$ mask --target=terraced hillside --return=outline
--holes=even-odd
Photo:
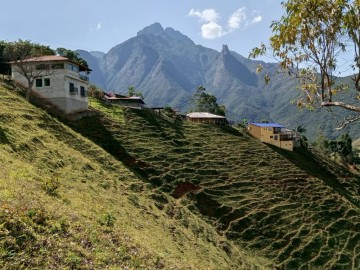
[[[344,168],[323,160],[308,152],[291,153],[266,146],[245,134],[232,129],[186,122],[170,123],[146,111],[126,110],[124,123],[119,123],[106,116],[87,118],[76,124],[76,129],[121,159],[125,158],[125,163],[136,171],[144,181],[149,183],[155,188],[176,198],[178,204],[187,206],[193,213],[197,213],[217,228],[218,233],[249,252],[272,259],[275,268],[284,269],[360,269],[360,179]],[[158,197],[158,207],[167,209],[175,219],[183,220],[172,204]]]
[[[180,205],[175,199],[155,191],[146,184],[133,172],[104,150],[41,110],[24,101],[12,88],[6,89],[7,85],[0,85],[0,269],[265,269],[271,267],[271,262],[265,258],[244,252],[240,248],[219,235],[214,228]],[[167,206],[159,210],[159,201],[167,202]],[[171,218],[174,212],[182,219]]]

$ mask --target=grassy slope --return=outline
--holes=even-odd
[[[238,246],[256,254],[268,257],[279,267],[290,269],[360,269],[360,183],[359,178],[351,174],[345,169],[330,163],[325,163],[309,152],[291,153],[266,146],[245,134],[229,129],[183,122],[177,126],[143,111],[125,110],[126,124],[117,124],[105,117],[95,117],[83,120],[77,124],[76,128],[115,155],[119,153],[124,157],[124,153],[134,159],[128,159],[128,164],[148,182],[162,191],[179,198],[176,203],[186,205],[195,213],[199,213],[215,226],[221,235],[234,241]],[[183,195],[188,190],[197,191]],[[111,147],[107,146],[111,140]],[[171,208],[171,204],[164,205]]]
[[[110,154],[42,111],[24,101],[22,97],[0,85],[0,269],[183,269],[247,269],[270,264],[266,259],[243,253],[235,244],[226,242],[224,236],[219,236],[213,227],[200,219],[169,196],[163,195],[153,190],[134,173],[143,174],[142,170],[132,172]]]

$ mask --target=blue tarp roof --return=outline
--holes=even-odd
[[[271,127],[280,128],[284,128],[285,126],[279,124],[273,123],[250,123],[250,124],[261,127]]]

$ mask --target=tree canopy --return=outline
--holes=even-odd
[[[349,89],[354,91],[354,98],[360,100],[360,1],[356,0],[288,0],[281,3],[286,13],[278,20],[273,22],[271,26],[273,34],[270,39],[270,46],[268,47],[263,44],[259,47],[253,49],[249,56],[255,58],[269,53],[279,61],[280,72],[295,78],[298,80],[302,95],[297,102],[297,106],[310,108],[319,107],[338,107],[353,112],[339,122],[338,128],[340,129],[351,123],[360,119],[360,105],[343,101],[338,98],[337,93],[346,91]],[[339,83],[336,76],[341,75],[342,71],[352,70],[351,84]],[[265,79],[268,83],[271,75],[265,74]],[[263,68],[259,67],[258,72]]]
[[[144,98],[141,92],[135,90],[137,89],[133,86],[129,86],[128,89],[128,96],[130,97],[134,96],[141,97],[142,99]]]
[[[88,63],[82,58],[80,57],[79,53],[78,53],[74,51],[63,48],[57,48],[56,51],[57,54],[59,55],[67,58],[85,67],[88,67]]]
[[[48,55],[54,55],[57,53],[74,61],[88,68],[88,66],[85,60],[80,57],[78,53],[64,48],[58,48],[56,51],[47,46],[32,42],[28,40],[23,40],[19,39],[18,41],[8,42],[0,41],[0,63],[6,63],[11,62],[15,65],[17,70],[21,75],[25,77],[28,83],[26,95],[26,99],[29,100],[33,85],[35,80],[44,76],[49,75],[55,72],[49,68],[45,69],[37,69],[32,66],[28,64],[27,59],[37,57]],[[41,64],[39,61],[38,63],[40,66]]]
[[[21,40],[11,42],[2,42],[2,56],[5,61],[9,62],[13,62],[17,70],[20,74],[26,78],[28,84],[27,86],[26,99],[29,100],[33,85],[35,80],[44,76],[45,75],[50,73],[51,71],[48,69],[43,70],[34,68],[33,66],[28,64],[27,59],[34,57],[38,57],[46,55],[54,55],[55,51],[48,46],[46,46],[26,40]]]
[[[192,99],[191,103],[191,111],[203,112],[207,112],[212,113],[218,115],[225,116],[226,110],[224,105],[219,105],[215,96],[206,93],[206,89],[202,86],[199,86]]]

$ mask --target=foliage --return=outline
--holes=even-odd
[[[175,113],[175,112],[172,108],[171,106],[165,106],[164,109],[165,116],[166,115],[170,117],[174,117]]]
[[[219,105],[215,96],[206,93],[206,89],[202,86],[199,86],[191,101],[191,111],[202,112],[207,112],[212,113],[218,115],[225,116],[226,110],[224,105]]]
[[[346,162],[351,163],[354,161],[354,155],[352,147],[352,140],[348,133],[345,133],[335,140],[329,140],[322,135],[319,136],[314,144],[314,147],[323,154],[328,156],[332,156],[336,155],[342,158],[342,160]]]
[[[5,47],[6,49],[7,42],[3,41],[0,40],[0,74],[10,75],[11,73],[11,67],[8,63],[8,60],[5,58],[4,53]]]
[[[56,178],[49,178],[43,183],[43,187],[47,194],[52,195],[52,196],[57,195],[57,190],[59,189],[60,185],[60,181]]]
[[[210,224],[184,208],[189,226],[194,223],[208,231],[206,235],[197,235],[177,221],[168,218],[164,211],[158,209],[151,195],[163,193],[158,190],[149,189],[150,180],[140,179],[123,164],[125,158],[116,151],[113,157],[103,149],[51,116],[27,102],[13,90],[10,91],[0,86],[0,124],[2,132],[0,146],[0,269],[207,269],[255,269],[259,263],[248,261],[252,254],[246,254],[234,244],[229,243],[233,258],[224,253],[220,245],[224,240]],[[108,147],[113,148],[112,142],[119,136],[109,132],[104,136],[101,122],[97,122],[95,117],[88,117],[86,124],[86,131],[105,141],[113,138]],[[56,190],[57,197],[49,196],[43,189],[44,179],[61,179],[61,184]],[[117,118],[110,118],[105,111],[101,120],[121,130],[127,126]],[[106,190],[100,186],[103,182],[112,183]],[[135,185],[141,187],[136,192],[136,201],[132,190]],[[168,196],[168,201],[176,201]],[[109,109],[105,105],[100,109]],[[131,137],[136,137],[135,132]]]
[[[99,218],[99,223],[102,225],[109,227],[113,227],[116,221],[116,217],[111,213],[107,212],[109,213],[105,213],[101,218],[100,220]]]
[[[321,269],[325,264],[332,268],[343,267],[351,269],[350,261],[354,261],[356,270],[360,265],[357,255],[352,253],[354,245],[358,246],[360,238],[357,227],[360,223],[358,208],[360,181],[346,170],[341,171],[342,166],[304,149],[292,152],[264,145],[243,133],[231,128],[198,125],[185,121],[180,125],[175,125],[147,111],[127,109],[125,114],[128,124],[122,126],[102,121],[106,129],[100,132],[98,124],[96,136],[106,142],[105,133],[116,134],[110,152],[119,157],[115,148],[116,144],[120,144],[128,154],[142,161],[145,181],[154,187],[158,202],[157,207],[165,212],[170,220],[175,220],[195,233],[198,237],[205,236],[210,244],[214,239],[200,224],[189,222],[188,214],[183,212],[186,207],[201,215],[217,229],[218,233],[225,238],[221,248],[230,256],[232,248],[228,246],[232,241],[250,249],[256,254],[260,252],[272,260],[277,267],[287,269]],[[142,209],[141,192],[127,198],[129,202],[140,209]],[[175,204],[170,198],[176,194],[182,194]],[[326,234],[319,234],[318,228],[328,228]],[[166,199],[160,198],[158,194],[163,192],[167,195]],[[263,263],[263,269],[274,268]],[[339,252],[344,259],[340,261]],[[232,269],[239,269],[236,264]],[[174,227],[174,235],[178,230]]]
[[[102,99],[104,96],[104,91],[96,86],[97,85],[91,84],[88,87],[88,95],[89,97],[93,97],[98,99]]]
[[[249,123],[248,119],[243,119],[241,122],[237,123],[237,127],[241,129],[242,130],[246,130],[248,126]]]
[[[340,129],[351,123],[360,119],[360,106],[340,100],[336,100],[336,94],[354,88],[356,98],[360,97],[360,34],[358,30],[360,26],[360,2],[356,0],[290,0],[282,2],[285,13],[279,20],[272,23],[271,27],[274,35],[270,39],[270,49],[273,56],[279,61],[280,71],[297,79],[303,96],[296,101],[299,108],[332,107],[339,107],[353,113],[344,118],[337,128]],[[337,83],[335,75],[339,74],[345,67],[353,70],[352,83],[348,84]],[[263,43],[260,47],[254,48],[250,54],[253,58],[266,54],[267,48]],[[267,74],[266,81],[269,81],[269,75]],[[351,55],[349,60],[347,55]]]
[[[306,132],[306,128],[301,125],[298,125],[297,127],[292,130],[300,135],[300,142],[301,146],[306,147],[308,147],[308,140],[306,136],[304,135]]]
[[[3,52],[3,57],[9,61],[13,62],[14,65],[19,73],[26,78],[28,84],[27,86],[26,99],[29,100],[33,85],[36,79],[50,74],[54,72],[49,68],[41,69],[37,69],[32,65],[27,62],[28,58],[39,57],[46,55],[53,55],[56,53],[48,46],[41,45],[37,43],[33,43],[27,40],[24,41],[20,39],[18,41],[10,42],[6,43]],[[43,63],[39,60],[38,65],[40,65]]]
[[[142,99],[144,98],[141,92],[137,91],[136,90],[134,86],[129,86],[128,89],[128,96],[131,97],[135,96],[137,97],[141,97]]]
[[[62,48],[57,48],[56,51],[56,53],[73,61],[85,67],[88,67],[88,63],[84,59],[79,56],[79,53],[76,52],[68,49]]]
[[[6,42],[2,41],[0,47],[0,54],[2,50],[3,55],[2,56],[9,61],[21,61],[27,59],[25,58],[34,57],[40,57],[46,55],[55,55],[55,51],[48,46],[43,45],[36,43],[34,43],[28,40],[23,40],[19,39],[18,41],[10,42]]]

